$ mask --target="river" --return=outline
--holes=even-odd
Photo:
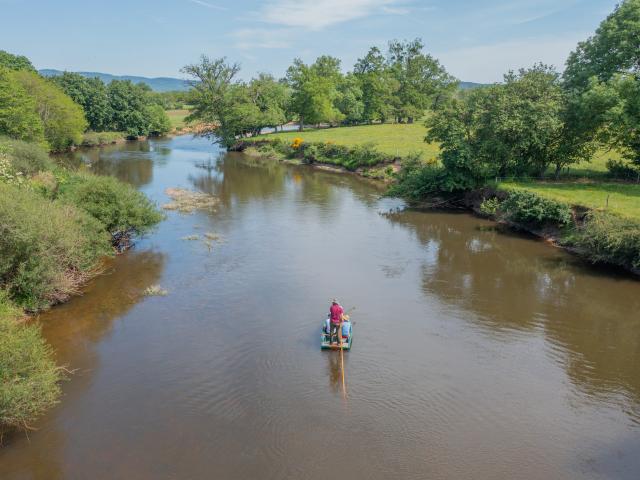
[[[129,143],[72,155],[71,162],[85,161],[97,173],[114,175],[137,186],[160,204],[167,202],[166,187],[185,187],[218,195],[221,202],[215,212],[168,213],[168,219],[129,252],[116,258],[82,295],[41,315],[39,320],[59,362],[74,372],[63,386],[63,400],[36,424],[37,431],[9,437],[0,451],[0,479],[321,479],[326,477],[364,479],[640,479],[640,282],[624,274],[594,267],[540,241],[498,229],[490,222],[465,214],[403,210],[399,200],[381,198],[382,189],[358,177],[252,159],[236,153],[224,154],[205,140],[186,137]],[[319,349],[319,327],[334,295],[347,307],[355,307],[353,349],[343,355]],[[143,289],[156,283],[169,291],[165,297],[144,297]],[[221,237],[205,243],[206,232]]]

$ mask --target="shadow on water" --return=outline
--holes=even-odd
[[[68,382],[63,383],[62,403],[53,409],[35,425],[36,429],[28,438],[24,434],[17,433],[5,438],[5,443],[0,452],[0,463],[4,462],[3,455],[11,456],[11,465],[5,463],[8,472],[28,472],[28,478],[39,480],[54,480],[68,478],[59,462],[63,458],[67,437],[64,425],[73,418],[74,403],[90,385],[96,370],[100,368],[98,352],[94,346],[109,335],[114,325],[114,321],[120,319],[144,298],[143,290],[158,281],[163,271],[165,260],[164,254],[152,251],[132,251],[106,262],[105,272],[90,282],[81,296],[74,298],[71,302],[55,307],[39,316],[36,320],[41,324],[44,336],[53,348],[57,364],[68,366],[72,371]]]
[[[597,270],[577,259],[540,241],[530,241],[527,236],[492,228],[483,221],[469,222],[467,216],[431,215],[432,222],[423,222],[419,212],[407,211],[390,217],[391,222],[401,224],[411,229],[425,249],[426,255],[422,265],[422,288],[426,294],[435,296],[465,312],[464,317],[482,329],[509,339],[512,332],[542,330],[549,341],[549,354],[563,366],[576,388],[589,394],[589,399],[597,394],[615,402],[619,397],[616,393],[622,389],[631,398],[622,402],[634,410],[636,421],[640,418],[640,376],[636,373],[640,361],[640,338],[636,333],[640,328],[640,299],[637,295],[638,281],[628,276]],[[601,279],[606,274],[616,287],[602,289]]]

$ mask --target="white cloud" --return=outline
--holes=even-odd
[[[439,58],[449,73],[464,81],[472,81],[484,83],[490,83],[502,80],[502,75],[508,71],[529,67],[538,62],[553,65],[561,71],[569,54],[575,47],[578,41],[586,37],[585,33],[576,33],[575,35],[558,38],[547,37],[537,38],[531,38],[488,45],[479,45],[461,49],[436,53],[435,57]]]
[[[244,50],[256,48],[273,49],[280,49],[289,47],[292,32],[288,29],[264,29],[246,28],[235,31],[230,36],[235,39],[235,47]]]
[[[392,7],[400,2],[396,0],[269,0],[261,11],[259,16],[266,22],[294,27],[300,27],[315,30],[320,30],[332,25],[380,13],[405,13],[405,9],[393,11]]]
[[[229,9],[228,8],[221,6],[213,4],[204,0],[187,0],[192,3],[212,9],[220,10],[222,11],[226,11]]]

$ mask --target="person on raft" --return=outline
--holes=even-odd
[[[340,305],[336,299],[333,299],[329,312],[330,314],[330,345],[333,345],[333,338],[335,334],[337,338],[335,342],[339,346],[342,338],[341,332],[344,313],[344,309]]]

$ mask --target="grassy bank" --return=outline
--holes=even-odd
[[[184,109],[176,109],[172,110],[168,110],[165,112],[169,118],[172,129],[176,130],[180,130],[188,125],[185,119],[190,114],[190,110]]]
[[[86,147],[94,147],[117,143],[125,141],[127,137],[126,133],[120,132],[93,132],[89,131],[84,133],[82,139],[81,146]]]
[[[0,139],[0,273],[0,377],[2,384],[0,394],[0,431],[17,427],[25,428],[46,406],[52,404],[57,396],[56,382],[58,375],[50,360],[50,355],[36,327],[19,325],[17,321],[20,312],[35,312],[64,301],[78,293],[86,281],[99,272],[103,258],[129,246],[132,237],[146,232],[163,218],[156,206],[143,194],[131,186],[115,179],[64,169],[54,164],[44,150],[37,145],[4,137]]]
[[[439,148],[437,144],[432,144],[423,142],[427,130],[421,121],[413,124],[380,124],[346,127],[304,130],[303,132],[281,132],[258,136],[257,139],[269,139],[278,138],[291,143],[294,138],[302,138],[305,142],[314,143],[332,142],[339,145],[354,146],[358,145],[371,144],[377,151],[393,157],[400,157],[419,153],[423,160],[434,159],[439,153]]]

